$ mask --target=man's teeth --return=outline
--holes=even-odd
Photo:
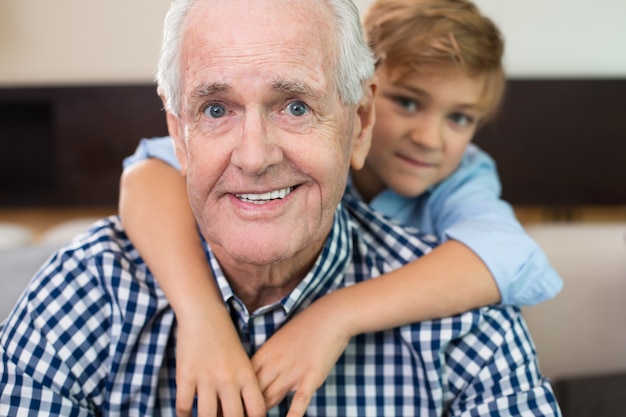
[[[247,202],[258,204],[262,204],[275,199],[280,199],[285,198],[292,190],[293,192],[293,187],[290,187],[279,190],[268,192],[261,194],[235,194],[236,197],[242,201]]]

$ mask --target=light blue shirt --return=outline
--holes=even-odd
[[[501,187],[494,161],[475,145],[470,143],[459,166],[453,174],[418,197],[405,198],[388,189],[376,196],[370,204],[376,210],[398,221],[435,235],[441,240],[455,239],[463,243],[478,255],[488,267],[495,279],[504,305],[529,306],[552,298],[561,290],[563,282],[548,260],[546,255],[534,240],[530,238],[516,218],[510,205],[500,199]],[[148,158],[158,158],[180,170],[171,138],[165,137],[142,140],[134,154],[124,160],[124,168]]]

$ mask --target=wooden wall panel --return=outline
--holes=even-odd
[[[117,201],[122,159],[134,150],[140,138],[166,134],[167,130],[160,100],[153,85],[107,86],[0,89],[0,150],[0,178],[6,179],[0,183],[0,206],[30,206],[35,205],[72,206],[115,205]]]
[[[515,80],[509,82],[503,108],[497,119],[478,133],[475,141],[496,159],[503,184],[503,195],[508,201],[517,204],[564,206],[583,205],[626,205],[626,80]]]
[[[38,88],[0,88],[0,206],[8,207],[31,206],[116,206],[122,159],[134,150],[140,138],[166,134],[165,116],[153,85],[117,85]],[[497,119],[477,133],[476,143],[490,153],[497,162],[503,185],[503,196],[514,205],[538,205],[550,207],[563,207],[605,205],[626,205],[626,80],[509,80],[504,106]]]

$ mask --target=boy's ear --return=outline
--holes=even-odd
[[[181,169],[181,174],[186,177],[188,163],[187,150],[183,126],[180,122],[179,118],[168,110],[166,110],[166,119],[169,135],[173,138],[177,159],[179,162]],[[165,97],[161,95],[161,98],[165,108],[167,109]]]
[[[375,113],[374,96],[376,92],[378,82],[376,77],[373,77],[364,89],[364,95],[357,108],[357,116],[355,122],[355,127],[351,159],[351,169],[358,170],[363,167],[365,160],[370,148],[373,126],[375,122]]]

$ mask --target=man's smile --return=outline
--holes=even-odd
[[[248,193],[242,194],[235,194],[235,197],[244,202],[252,203],[257,204],[264,204],[273,200],[282,199],[292,192],[295,187],[288,187],[281,189],[272,191],[259,194]]]

